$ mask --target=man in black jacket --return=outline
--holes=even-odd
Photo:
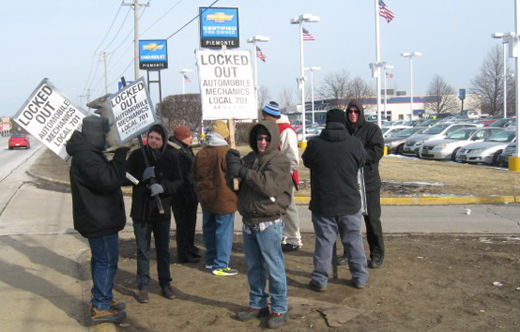
[[[347,116],[346,127],[350,134],[360,139],[367,153],[366,162],[364,166],[364,176],[366,193],[367,211],[365,216],[364,216],[367,234],[367,239],[370,250],[370,260],[368,266],[371,268],[379,268],[383,262],[384,256],[384,246],[383,233],[380,219],[381,215],[380,195],[381,181],[379,173],[379,161],[383,155],[384,141],[381,130],[376,124],[365,121],[363,106],[355,101],[351,101],[346,108]],[[339,262],[340,264],[345,262],[345,255]]]
[[[126,317],[124,302],[116,304],[113,300],[112,290],[118,262],[118,232],[124,228],[126,221],[126,216],[121,186],[125,180],[125,159],[129,148],[123,147],[116,150],[113,160],[108,161],[103,153],[105,146],[105,136],[109,129],[107,118],[93,116],[85,117],[82,124],[82,132],[75,131],[66,145],[67,153],[72,156],[70,172],[70,179],[72,195],[74,228],[84,237],[88,239],[91,250],[91,272],[93,281],[91,306],[91,322],[96,323],[108,322],[119,323]]]
[[[345,116],[343,110],[334,109],[327,112],[327,122],[326,127],[319,136],[310,140],[307,147],[302,156],[303,164],[311,170],[311,199],[309,207],[312,212],[312,220],[316,236],[313,260],[314,268],[309,286],[312,290],[319,291],[326,290],[334,244],[339,231],[341,240],[347,253],[347,259],[352,277],[353,286],[362,289],[368,280],[367,261],[364,251],[361,230],[361,200],[357,178],[358,170],[364,165],[366,154],[360,141],[349,135],[345,128]]]

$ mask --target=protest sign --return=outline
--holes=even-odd
[[[257,104],[255,95],[253,73],[251,63],[250,51],[230,50],[215,51],[209,50],[198,50],[196,54],[201,96],[201,101],[203,116],[203,120],[228,119],[253,119],[257,118]]]
[[[14,118],[15,122],[40,141],[61,158],[66,161],[69,157],[65,147],[67,141],[75,130],[79,130],[82,123],[82,119],[89,113],[77,106],[73,105],[69,98],[51,84],[47,78],[44,78],[23,105]]]
[[[133,84],[126,87],[120,92],[110,97],[109,101],[114,118],[114,123],[118,133],[121,144],[125,144],[133,138],[147,131],[153,125],[157,123],[154,109],[145,84],[144,78],[141,77]]]

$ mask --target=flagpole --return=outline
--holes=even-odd
[[[375,73],[377,94],[376,92],[377,100],[377,123],[380,128],[381,126],[381,63],[380,65],[381,59],[380,49],[379,16],[379,0],[374,0],[375,12],[375,18],[376,50]]]

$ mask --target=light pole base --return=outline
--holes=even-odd
[[[508,165],[509,171],[517,172],[520,172],[520,157],[510,156],[508,160],[509,167]]]
[[[389,155],[388,154],[388,148],[385,144],[383,151],[383,156]]]
[[[300,147],[298,148],[302,148],[305,149],[307,146],[307,141],[301,141],[302,142],[299,142],[298,146]]]

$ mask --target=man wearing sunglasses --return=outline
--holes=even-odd
[[[364,217],[367,233],[367,239],[370,250],[370,260],[367,267],[374,268],[379,268],[383,262],[384,256],[384,246],[383,235],[380,217],[381,216],[380,195],[381,181],[379,173],[379,160],[383,157],[384,140],[380,129],[375,123],[366,122],[362,105],[356,101],[351,101],[348,105],[346,110],[347,116],[346,127],[350,134],[360,139],[367,153],[366,161],[363,169],[364,173],[366,196],[367,210]],[[346,255],[345,253],[338,263],[343,264],[347,263]]]

